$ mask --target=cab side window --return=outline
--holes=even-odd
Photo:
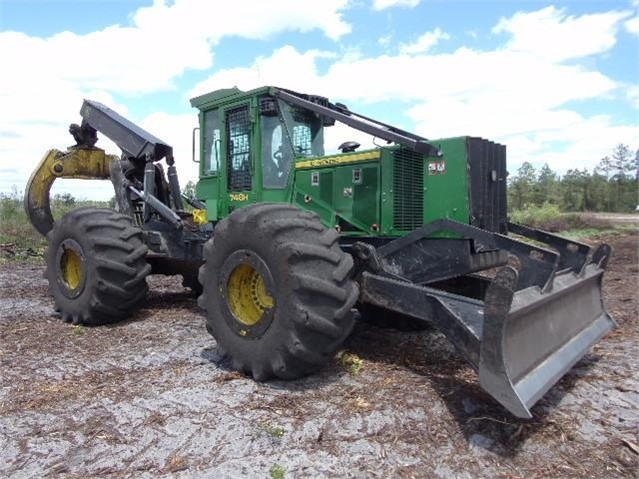
[[[219,169],[221,138],[221,132],[219,114],[218,108],[204,113],[204,154],[202,172],[204,176],[213,176],[217,175]]]

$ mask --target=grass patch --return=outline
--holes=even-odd
[[[269,470],[269,475],[271,479],[284,479],[286,473],[286,469],[282,466],[281,465],[276,463],[277,464],[273,464]]]
[[[281,426],[268,423],[263,423],[259,425],[260,429],[275,438],[280,439],[284,436],[285,432],[284,428]]]
[[[617,226],[613,228],[604,229],[588,228],[562,231],[561,236],[574,240],[579,239],[600,236],[622,235],[628,233],[637,232],[637,226],[625,225],[621,226]]]
[[[348,370],[351,375],[355,376],[359,374],[363,366],[363,360],[355,354],[343,351],[339,353],[338,358],[339,363],[344,369]]]
[[[73,326],[72,331],[73,334],[78,336],[82,336],[87,333],[87,329],[85,326],[81,325],[75,325],[77,326]]]

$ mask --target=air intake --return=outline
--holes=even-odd
[[[423,224],[423,208],[424,158],[422,154],[405,149],[399,149],[393,152],[393,228],[401,230],[412,231]]]

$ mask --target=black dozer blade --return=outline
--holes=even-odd
[[[593,263],[586,266],[582,274],[567,271],[554,277],[551,291],[542,292],[537,285],[515,292],[518,276],[517,271],[510,267],[504,268],[496,275],[488,289],[484,301],[484,317],[478,373],[481,386],[518,418],[531,418],[530,408],[604,335],[613,328],[614,322],[604,308],[601,290],[603,271],[599,265]]]
[[[389,277],[387,271],[401,271],[396,260],[407,246],[406,241],[398,248],[383,246],[379,251],[380,272],[363,272],[361,284],[363,301],[434,323],[478,373],[481,387],[514,415],[521,418],[532,418],[531,407],[604,335],[616,325],[604,307],[602,295],[602,279],[605,266],[611,251],[609,245],[602,245],[590,256],[590,247],[546,233],[514,226],[520,234],[540,240],[539,235],[544,234],[547,242],[558,251],[565,245],[575,254],[567,262],[559,257],[558,253],[533,246],[499,235],[494,235],[499,248],[525,261],[541,251],[553,258],[545,276],[524,271],[533,263],[520,261],[520,271],[510,266],[503,266],[493,278],[464,276],[453,279],[469,282],[474,290],[483,283],[483,299],[478,299],[440,289],[440,282],[424,285]],[[473,227],[462,226],[469,234]],[[421,240],[413,238],[414,245]],[[423,234],[430,233],[426,227]]]

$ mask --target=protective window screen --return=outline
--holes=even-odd
[[[293,145],[296,153],[302,155],[312,155],[312,138],[311,129],[309,125],[303,124],[298,124],[293,127]]]
[[[229,191],[239,191],[250,190],[252,185],[251,166],[250,137],[250,122],[248,105],[226,111],[227,131],[227,159],[228,185]]]

